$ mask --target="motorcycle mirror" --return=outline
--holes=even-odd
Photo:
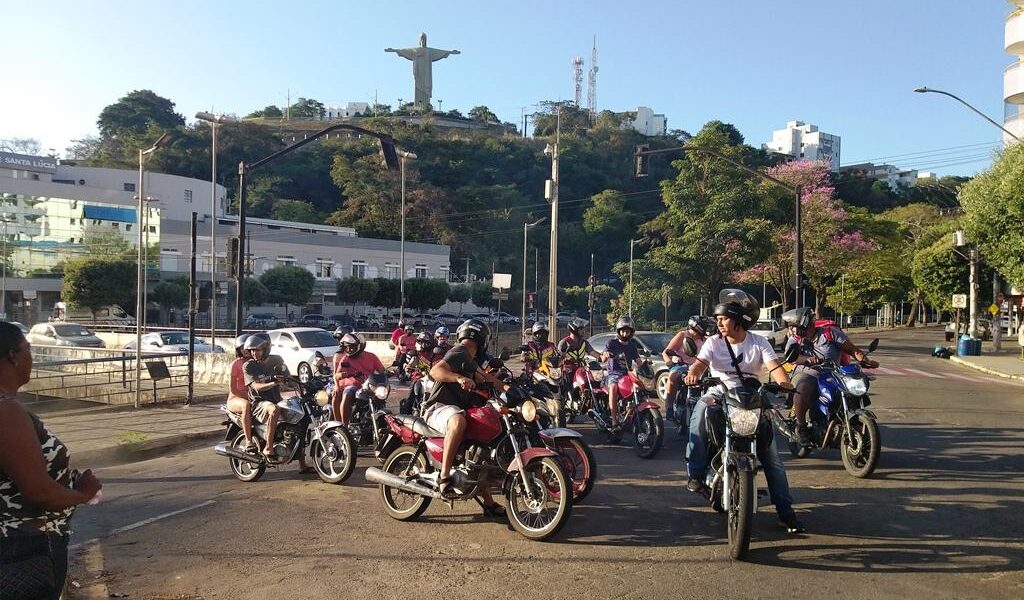
[[[800,348],[798,344],[790,344],[785,350],[783,358],[784,362],[791,363],[795,362],[800,352]]]
[[[665,349],[664,353],[668,355],[668,356],[677,357],[679,356],[678,353],[671,349]]]
[[[325,357],[321,351],[316,351],[315,353],[315,357],[319,359],[325,359]]]
[[[879,339],[878,338],[874,338],[868,347],[868,352],[874,352],[877,348],[879,343]]]
[[[503,361],[508,361],[511,355],[510,351],[507,348],[503,348],[499,355],[499,359]]]
[[[696,357],[698,350],[695,342],[692,338],[686,337],[688,338],[684,338],[682,345],[684,354],[691,357]]]

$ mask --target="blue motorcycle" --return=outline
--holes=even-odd
[[[819,398],[808,410],[811,446],[801,446],[791,401],[787,401],[788,414],[776,406],[770,412],[772,421],[777,431],[788,440],[789,449],[793,455],[802,458],[807,456],[815,449],[838,448],[845,469],[853,476],[859,478],[869,477],[877,466],[881,450],[880,435],[876,416],[868,407],[871,403],[869,393],[870,379],[863,371],[860,363],[842,364],[832,360],[825,360],[813,367],[818,371]],[[873,352],[878,347],[878,339],[874,339],[868,347],[868,353]]]

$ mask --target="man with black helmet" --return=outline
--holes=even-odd
[[[273,456],[273,445],[279,413],[277,404],[283,399],[280,390],[281,377],[289,376],[288,369],[280,356],[270,354],[271,339],[267,334],[262,332],[251,335],[245,342],[244,347],[250,354],[250,358],[244,365],[245,382],[255,416],[267,424],[267,438],[263,453],[268,458]]]
[[[697,404],[691,417],[688,450],[688,491],[702,492],[708,466],[705,415],[709,406],[718,406],[725,401],[729,389],[741,387],[744,383],[737,370],[745,375],[755,376],[766,370],[772,379],[786,388],[791,388],[790,380],[769,340],[747,330],[759,319],[760,309],[758,302],[749,294],[737,289],[725,289],[720,293],[719,302],[713,312],[719,334],[706,340],[684,380],[687,385],[696,385],[706,369],[722,381],[722,385],[709,389]],[[773,430],[768,419],[762,419],[757,430],[756,452],[768,483],[769,492],[781,522],[790,533],[804,532],[804,526],[796,519],[785,468],[773,441]]]
[[[800,354],[796,360],[793,375],[793,383],[797,391],[794,401],[794,412],[798,427],[799,442],[803,447],[811,444],[810,432],[806,423],[806,415],[811,404],[819,395],[818,377],[820,373],[812,367],[824,360],[840,361],[844,355],[852,356],[869,368],[878,368],[877,362],[867,358],[867,354],[849,340],[848,336],[837,326],[831,323],[816,324],[814,311],[806,306],[785,312],[782,316],[782,321],[787,327],[791,336],[787,343],[786,349],[793,345],[800,345]]]
[[[635,332],[634,320],[628,316],[622,316],[617,321],[615,327],[617,336],[608,341],[604,350],[602,357],[606,362],[606,375],[604,383],[607,388],[611,423],[611,429],[618,429],[618,389],[617,382],[626,375],[630,366],[640,360],[639,346],[633,336]]]
[[[588,356],[601,360],[601,354],[596,351],[583,334],[583,326],[577,321],[574,320],[569,322],[567,326],[568,334],[557,343],[557,352],[567,361],[571,361],[577,365],[585,365]]]
[[[340,341],[341,352],[334,355],[333,362],[333,375],[335,382],[335,392],[332,402],[333,416],[346,425],[349,425],[355,395],[370,374],[386,372],[378,356],[370,352],[365,351],[366,342],[361,334],[353,332],[343,336]]]
[[[448,493],[448,476],[463,438],[467,424],[464,410],[484,404],[484,398],[472,392],[480,383],[490,383],[500,390],[506,387],[497,378],[481,370],[480,363],[485,357],[490,333],[486,324],[476,319],[469,319],[460,325],[456,332],[457,344],[439,361],[430,369],[430,375],[436,384],[424,404],[423,418],[430,427],[444,434],[445,438],[438,487],[442,494]],[[505,512],[495,503],[486,486],[481,486],[485,513],[491,516],[499,516]]]
[[[665,399],[665,418],[671,420],[674,415],[676,394],[689,367],[696,360],[692,357],[687,356],[682,352],[683,340],[692,339],[699,351],[707,337],[715,333],[715,322],[711,319],[698,314],[689,318],[685,329],[679,331],[670,341],[663,351],[662,356],[667,365],[671,365]]]

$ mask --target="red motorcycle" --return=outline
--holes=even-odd
[[[563,414],[567,424],[574,423],[577,417],[586,414],[597,405],[607,407],[607,394],[601,383],[600,378],[594,374],[602,369],[599,362],[592,360],[585,366],[573,366],[571,371],[572,375],[571,387],[563,404]]]
[[[661,448],[664,435],[664,424],[659,405],[648,399],[656,395],[656,377],[649,358],[645,357],[631,365],[630,370],[616,382],[619,399],[618,404],[618,428],[612,428],[608,404],[607,393],[599,382],[595,381],[593,373],[595,363],[591,363],[588,373],[581,374],[578,369],[574,382],[579,381],[587,387],[583,396],[590,405],[587,413],[594,421],[598,429],[607,436],[609,443],[620,443],[624,429],[631,429],[634,437],[633,444],[639,457],[647,459],[655,457]]]
[[[485,485],[506,496],[508,520],[514,529],[529,539],[545,540],[558,532],[570,516],[573,496],[573,484],[566,474],[556,453],[544,447],[523,448],[518,440],[525,434],[526,425],[537,419],[537,405],[522,388],[514,387],[504,394],[491,394],[486,405],[467,409],[467,429],[447,481],[456,495],[451,501],[476,499]],[[391,433],[405,443],[384,459],[383,469],[371,467],[366,470],[366,480],[379,485],[382,502],[388,515],[398,520],[410,520],[422,515],[434,498],[441,498],[438,482],[445,437],[418,417],[388,414],[384,416]]]

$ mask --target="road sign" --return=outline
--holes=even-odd
[[[1004,296],[1003,292],[998,292],[996,296],[996,303],[1001,305],[1005,300],[1005,296]]]
[[[999,308],[997,305],[993,303],[988,307],[988,311],[994,316],[999,312]]]
[[[662,300],[662,305],[666,308],[667,308],[671,305],[672,301],[670,296],[668,292],[667,291],[663,293]]]
[[[500,301],[509,301],[509,296],[508,292],[502,292],[496,291],[492,293],[492,299]]]
[[[511,288],[511,274],[505,273],[493,273],[492,280],[492,288],[503,289],[507,289]]]
[[[967,308],[967,294],[952,294],[952,304],[953,308],[958,308],[962,309]]]

